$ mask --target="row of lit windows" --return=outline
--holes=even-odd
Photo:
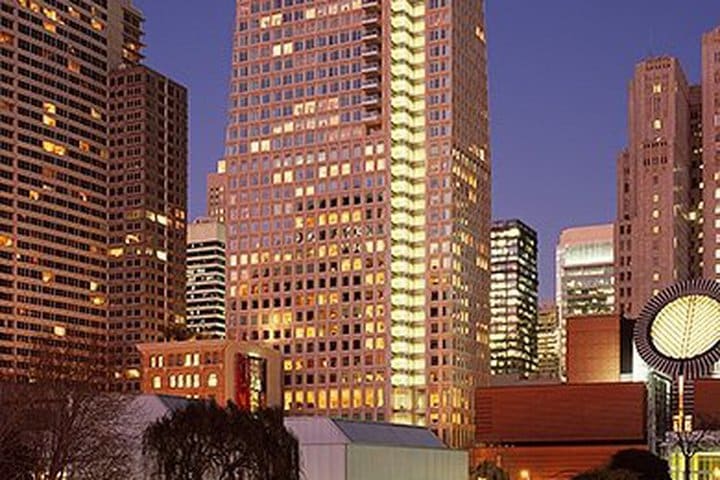
[[[201,381],[200,374],[194,373],[196,374],[186,374],[170,375],[168,378],[168,387],[172,389],[195,388],[201,388]],[[206,386],[212,388],[218,387],[219,382],[217,373],[210,373],[207,378],[206,382]],[[152,389],[159,389],[163,388],[162,376],[152,376]]]

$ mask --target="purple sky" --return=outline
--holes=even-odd
[[[493,213],[495,218],[519,217],[539,231],[541,298],[551,297],[554,290],[554,247],[559,231],[568,226],[611,221],[614,216],[614,157],[626,142],[626,86],[635,62],[649,55],[670,54],[680,58],[691,83],[698,81],[701,34],[720,23],[720,1],[711,0],[486,0],[488,28],[491,124],[491,143],[493,151]],[[134,0],[146,17],[147,64],[186,85],[190,91],[190,213],[193,218],[205,212],[205,174],[212,170],[222,151],[234,5],[234,0]]]

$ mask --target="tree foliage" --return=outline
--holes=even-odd
[[[582,473],[574,476],[572,480],[639,480],[637,473],[622,469],[601,468]]]
[[[252,413],[240,409],[232,403],[224,409],[213,402],[195,402],[186,407],[158,420],[144,431],[143,451],[155,478],[166,480],[246,480],[299,480],[299,457],[297,440],[283,425],[282,412],[278,409],[267,409]]]
[[[671,480],[669,465],[667,461],[648,451],[636,449],[625,449],[614,454],[609,463],[608,468],[613,469],[623,469],[637,474],[639,480]]]
[[[470,480],[477,480],[481,479],[490,480],[509,480],[509,476],[508,473],[493,462],[488,460],[484,460],[471,470]]]
[[[612,456],[606,467],[581,473],[573,477],[573,480],[671,480],[668,462],[646,450],[632,449],[625,449],[617,452]]]

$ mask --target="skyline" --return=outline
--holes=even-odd
[[[493,153],[493,217],[497,219],[520,218],[538,231],[539,245],[540,299],[552,298],[554,289],[554,248],[560,231],[566,227],[612,221],[615,215],[615,157],[626,142],[627,88],[635,63],[650,55],[670,54],[679,57],[691,83],[699,82],[701,35],[712,28],[720,18],[720,6],[713,0],[696,0],[691,11],[675,0],[622,2],[614,1],[582,5],[570,0],[548,2],[488,0],[487,9],[490,90],[491,146]],[[145,16],[147,65],[172,75],[190,89],[190,219],[205,214],[206,174],[212,172],[223,151],[231,42],[234,0],[215,1],[198,10],[194,2],[170,3],[134,0]],[[552,188],[557,165],[563,169],[565,179],[594,178],[598,182],[564,182],[565,190]],[[197,35],[188,35],[176,26],[187,22],[194,24]],[[593,59],[592,66],[580,70],[577,66],[582,57]],[[590,92],[588,109],[576,108]],[[528,80],[533,72],[541,73],[531,84]],[[587,196],[587,201],[575,201],[580,194]],[[638,25],[638,17],[651,20]],[[550,120],[542,119],[550,111]]]

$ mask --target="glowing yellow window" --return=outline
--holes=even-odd
[[[43,122],[46,126],[55,127],[56,125],[56,120],[53,118],[47,115],[43,115]]]
[[[93,19],[92,18],[91,23],[92,28],[98,31],[102,31],[104,29],[104,25],[99,21],[95,19]]]
[[[9,236],[0,234],[0,247],[10,247],[13,245],[13,241]]]
[[[662,122],[660,119],[656,119],[654,120],[652,125],[655,130],[659,130],[662,129]]]
[[[152,385],[153,389],[159,389],[162,387],[162,383],[161,378],[160,376],[154,376],[152,381]]]
[[[94,305],[99,306],[105,304],[105,298],[102,296],[94,296],[91,301]]]
[[[208,387],[217,387],[218,385],[218,375],[215,373],[210,373],[208,377],[207,383]]]

